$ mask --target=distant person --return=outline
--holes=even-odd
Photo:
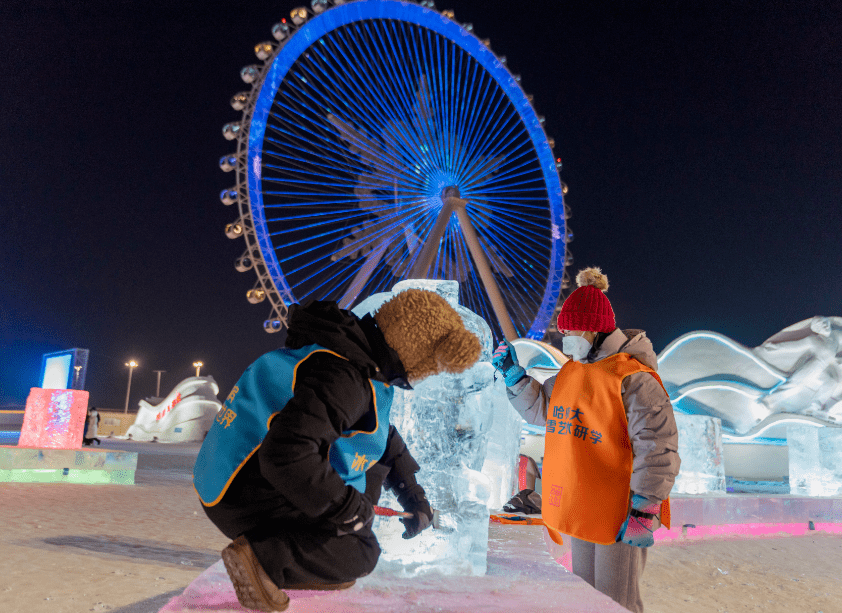
[[[87,411],[84,431],[83,434],[83,445],[90,447],[95,440],[98,446],[102,444],[98,436],[98,426],[100,419],[99,413],[93,405]]]
[[[433,513],[424,490],[414,477],[419,468],[397,430],[387,422],[395,385],[406,389],[428,376],[442,372],[462,373],[476,362],[482,350],[478,338],[466,330],[460,316],[440,295],[429,291],[411,289],[397,294],[374,314],[359,318],[329,301],[290,306],[286,347],[263,355],[246,370],[228,396],[202,446],[194,470],[194,483],[208,518],[233,541],[221,554],[241,605],[263,611],[283,611],[290,603],[284,589],[343,590],[374,569],[381,550],[371,527],[382,485],[393,490],[409,518],[403,519],[406,540],[415,537],[432,523]]]
[[[542,477],[542,517],[556,543],[566,534],[571,541],[573,572],[632,612],[643,613],[639,584],[648,548],[654,544],[654,531],[662,521],[669,528],[669,494],[679,471],[678,436],[672,405],[655,370],[658,364],[651,344],[643,331],[617,329],[612,305],[604,294],[609,282],[597,267],[586,269],[576,275],[578,287],[564,302],[556,325],[563,336],[562,352],[570,358],[556,375],[542,384],[526,374],[511,347],[504,340],[495,351],[492,362],[503,375],[511,403],[527,422],[546,427]]]

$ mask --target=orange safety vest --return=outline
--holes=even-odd
[[[593,543],[608,545],[616,542],[616,537],[628,514],[630,501],[630,481],[633,463],[633,454],[628,433],[628,421],[621,394],[623,378],[638,372],[650,372],[663,387],[661,380],[653,370],[624,352],[593,363],[566,362],[557,375],[548,407],[542,482],[542,516],[553,540],[561,544],[560,533]],[[669,529],[669,498],[661,504],[661,523]]]

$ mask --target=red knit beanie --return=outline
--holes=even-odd
[[[577,330],[603,332],[611,332],[616,328],[614,312],[608,299],[604,293],[609,287],[607,278],[599,268],[588,268],[579,272],[576,277],[578,287],[563,303],[557,322],[557,330]]]

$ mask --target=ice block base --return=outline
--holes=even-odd
[[[498,525],[490,526],[486,576],[448,576],[441,574],[431,574],[404,580],[385,573],[378,566],[372,574],[359,580],[352,588],[342,591],[289,591],[291,602],[288,610],[297,613],[429,613],[445,611],[458,611],[466,613],[493,611],[528,611],[532,613],[547,613],[561,611],[572,613],[627,613],[627,610],[556,563],[549,554],[543,542],[543,526]],[[161,609],[159,613],[183,613],[203,611],[230,613],[247,611],[239,604],[223,565],[220,560],[199,576],[178,596]]]

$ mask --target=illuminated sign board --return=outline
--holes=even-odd
[[[75,389],[80,390],[84,389],[89,350],[76,348],[43,355],[40,382],[39,387],[43,389]]]

